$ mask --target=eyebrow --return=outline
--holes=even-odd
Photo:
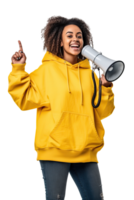
[[[70,33],[74,33],[70,31],[69,31],[65,34]],[[78,33],[83,34],[81,32],[77,32],[78,35]]]

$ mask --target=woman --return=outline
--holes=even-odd
[[[78,188],[81,195],[82,199],[102,200],[103,196],[101,180],[98,165],[97,153],[104,145],[104,129],[101,120],[109,116],[114,111],[114,95],[112,91],[113,83],[106,81],[104,76],[101,77],[102,85],[102,94],[100,106],[94,109],[91,103],[94,91],[94,87],[92,79],[92,71],[89,61],[80,54],[84,45],[93,45],[92,37],[88,25],[82,20],[77,18],[67,19],[60,16],[49,18],[46,27],[42,31],[42,37],[44,37],[44,49],[48,48],[42,60],[42,64],[35,70],[29,74],[25,70],[26,60],[26,56],[23,50],[21,42],[19,41],[20,50],[12,56],[12,72],[9,74],[8,79],[9,83],[8,90],[14,101],[22,111],[37,108],[36,133],[34,146],[37,153],[37,159],[40,163],[46,189],[46,200],[64,199],[68,174],[69,171]],[[94,72],[96,83],[98,88],[99,80],[96,74]],[[96,103],[98,99],[98,93],[97,91]]]

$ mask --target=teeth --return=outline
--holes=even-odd
[[[73,47],[78,47],[80,46],[72,45],[74,46],[70,46]]]

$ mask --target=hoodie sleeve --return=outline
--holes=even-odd
[[[50,108],[50,104],[47,97],[45,87],[43,84],[44,83],[43,81],[41,67],[38,68],[29,74],[25,71],[25,67],[26,63],[22,64],[12,64],[11,62],[12,68],[12,70],[8,76],[8,92],[11,96],[14,101],[21,110],[28,110],[41,107],[46,107],[46,111],[47,110]]]
[[[112,90],[113,86],[113,82],[111,87],[106,87],[102,85],[101,88],[101,101],[99,107],[95,108],[101,120],[107,117],[112,114],[113,111],[115,107],[114,102],[114,94]],[[94,71],[94,73],[96,84],[97,90],[96,94],[97,94],[94,102],[95,106],[97,104],[99,95],[99,79],[96,74]],[[93,87],[94,89],[94,84],[92,79]]]

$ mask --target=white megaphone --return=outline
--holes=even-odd
[[[94,105],[94,101],[96,96],[96,85],[94,75],[94,70],[97,68],[99,70],[101,69],[102,70],[106,80],[109,82],[112,82],[118,79],[122,74],[124,70],[125,66],[125,65],[121,60],[115,61],[104,56],[103,56],[101,52],[98,52],[91,47],[90,45],[85,45],[87,46],[84,46],[81,52],[82,55],[88,59],[92,61],[94,66],[92,72],[92,76],[94,84],[94,94],[92,100],[92,104],[94,108],[96,108],[100,105],[101,99],[101,85],[102,83],[100,79],[99,80],[99,97],[97,105]]]

